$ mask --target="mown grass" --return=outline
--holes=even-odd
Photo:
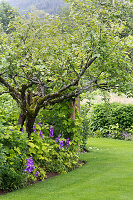
[[[87,161],[87,164],[82,167],[75,170],[67,174],[57,176],[44,181],[21,190],[15,192],[9,193],[3,196],[0,196],[0,200],[62,200],[133,200],[133,142],[116,140],[109,139],[89,138],[88,143],[88,147],[91,147],[89,153],[80,154],[81,159]]]

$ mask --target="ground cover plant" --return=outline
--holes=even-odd
[[[31,199],[36,200],[38,199],[43,200],[45,199],[50,200],[69,200],[67,199],[74,200],[94,200],[104,200],[108,199],[113,200],[131,200],[133,197],[132,182],[133,176],[132,172],[133,160],[133,143],[129,141],[125,141],[117,140],[102,138],[89,138],[87,144],[90,152],[79,155],[81,159],[86,161],[86,165],[71,172],[67,174],[57,176],[26,188],[15,192],[9,193],[3,196],[0,196],[0,200],[17,200],[23,199],[27,200]]]

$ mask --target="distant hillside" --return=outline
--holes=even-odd
[[[19,9],[20,13],[26,13],[26,11],[30,11],[32,8],[33,7],[37,9],[38,10],[42,10],[50,14],[56,14],[58,12],[59,8],[64,6],[65,5],[64,0],[4,0],[11,4],[11,6],[16,7]]]

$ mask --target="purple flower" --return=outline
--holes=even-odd
[[[54,126],[50,126],[50,129],[49,138],[52,138],[53,136],[53,130],[54,132],[53,127]]]
[[[39,121],[38,125],[41,126],[41,123]]]
[[[33,163],[33,158],[31,156],[27,161],[26,167],[27,166],[25,170],[23,171],[27,172],[27,171],[31,173],[35,168],[34,164]]]
[[[43,134],[41,130],[39,135],[42,139],[43,138]]]
[[[61,137],[57,137],[55,140],[55,142],[58,142],[60,138]]]
[[[34,125],[34,133],[37,134],[36,129],[36,125]]]
[[[22,133],[24,133],[24,129],[22,129]]]
[[[69,145],[69,137],[66,141],[66,146],[68,149]]]
[[[59,142],[60,148],[63,148],[63,140]]]
[[[55,142],[58,142],[61,136],[62,135],[58,136],[55,140]]]
[[[36,178],[37,176],[38,178],[39,172],[38,170],[35,174]]]

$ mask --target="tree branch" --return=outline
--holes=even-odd
[[[0,95],[6,94],[10,92],[8,91],[2,91],[4,92],[0,92]]]
[[[90,60],[88,59],[85,65],[82,70],[82,71],[77,77],[74,81],[66,86],[62,87],[59,91],[53,94],[49,94],[43,97],[40,101],[38,105],[38,106],[42,106],[44,102],[49,101],[52,99],[62,96],[61,93],[65,91],[71,87],[72,86],[73,86],[77,85],[80,79],[84,74],[85,72],[91,64],[95,61],[97,57],[95,57]]]
[[[16,102],[20,105],[20,100],[19,102],[20,96],[20,95],[15,89],[15,88],[10,85],[4,78],[0,76],[0,83],[1,83],[8,89],[10,94]]]

